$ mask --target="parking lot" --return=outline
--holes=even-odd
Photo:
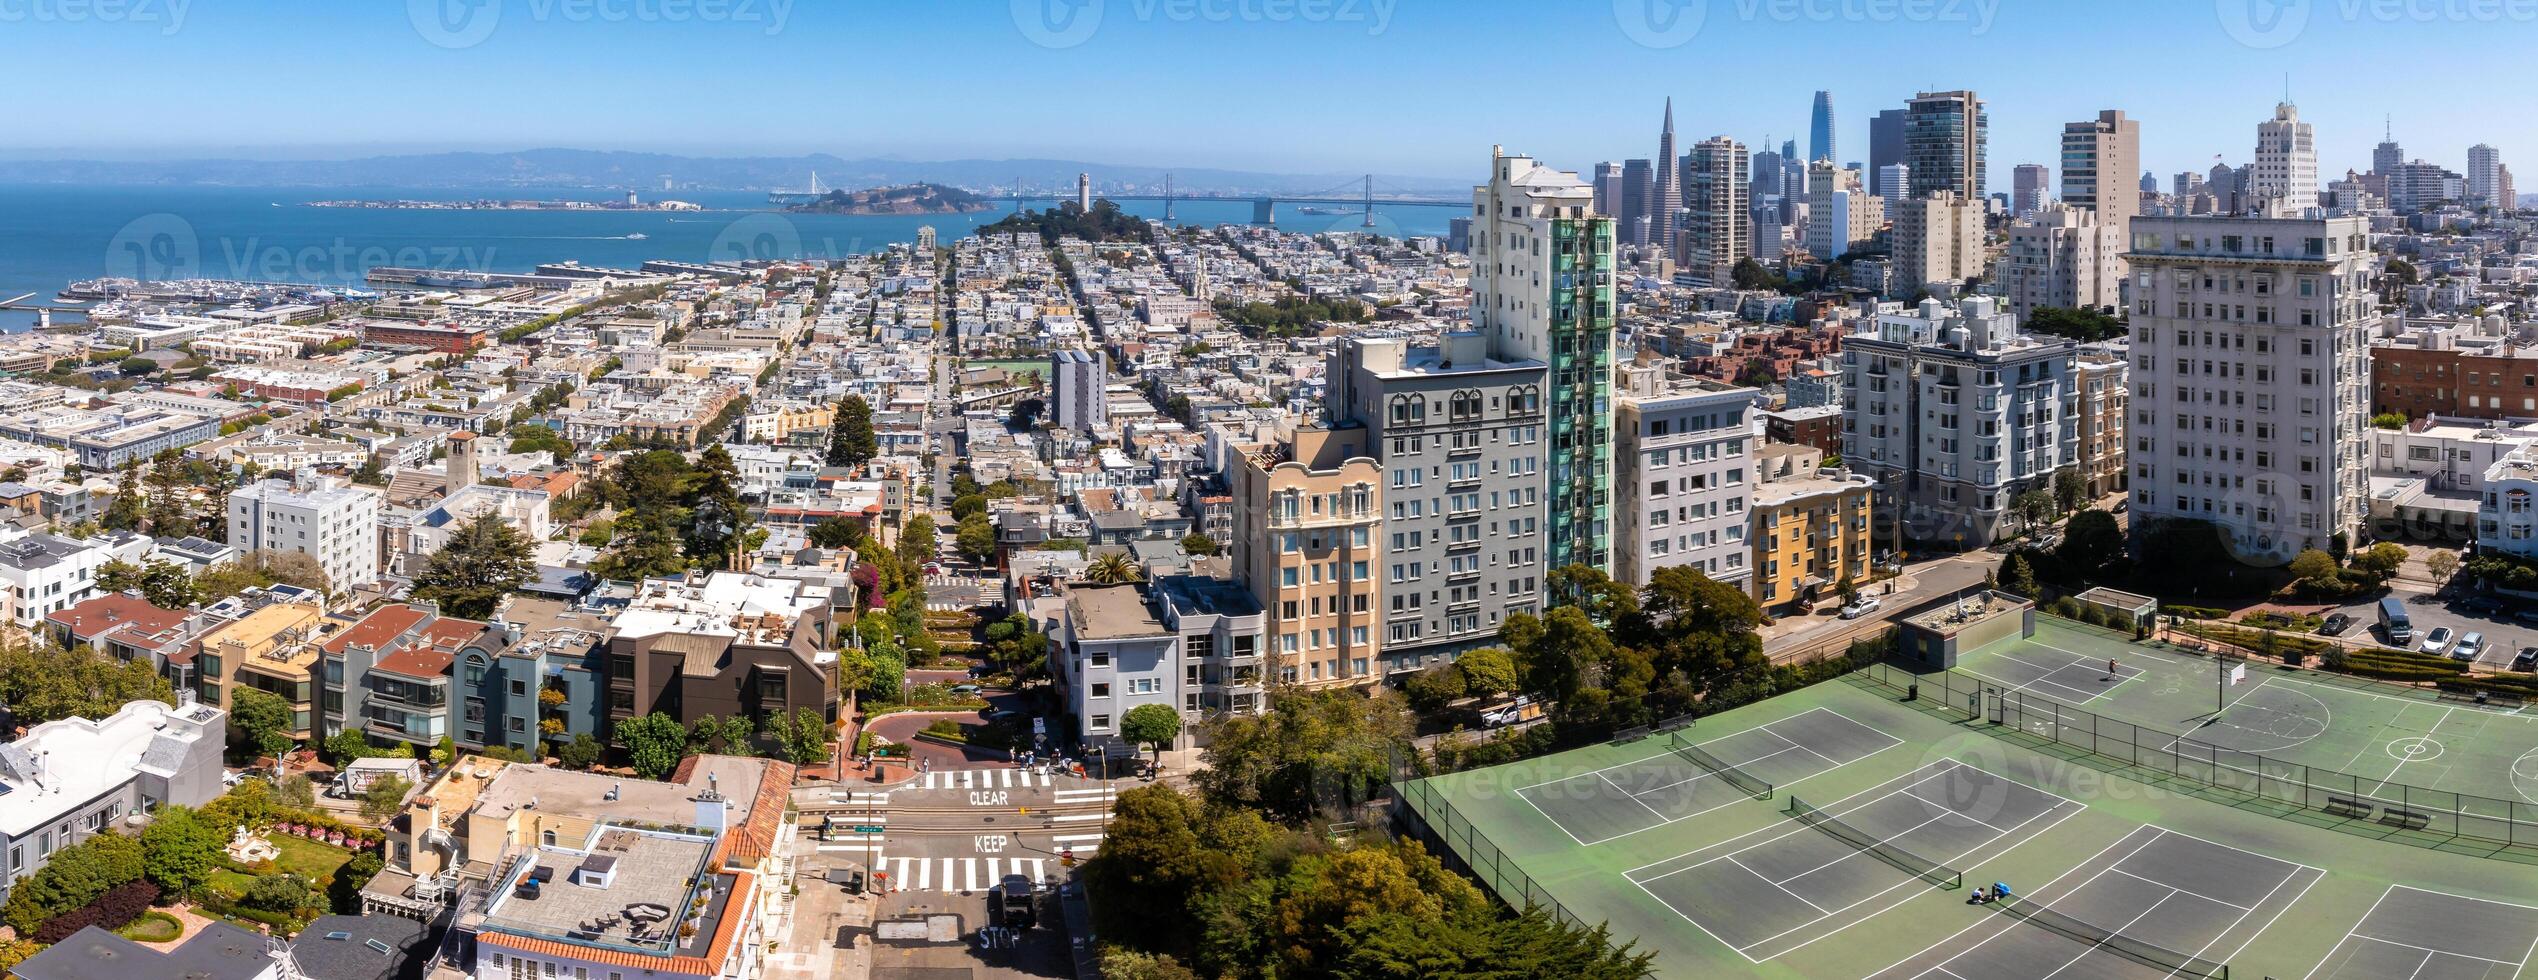
[[[2463,589],[2454,588],[2440,595],[2407,588],[2414,583],[2401,583],[2390,594],[2404,603],[2419,643],[2431,630],[2447,626],[2455,637],[2471,632],[2482,633],[2486,647],[2476,661],[2481,667],[2493,670],[2508,670],[2517,651],[2538,645],[2538,624],[2517,617],[2524,615],[2538,621],[2538,605],[2521,600],[2487,596],[2474,601],[2462,594]],[[2377,598],[2332,610],[2352,617],[2354,624],[2339,636],[2354,642],[2386,642],[2378,630],[2378,603]]]

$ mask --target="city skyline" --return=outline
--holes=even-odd
[[[1934,8],[1925,20],[1783,16],[1771,5],[1595,5],[1550,23],[1461,16],[1468,9],[1368,0],[1317,7],[1077,2],[841,11],[774,2],[713,7],[485,2],[454,4],[300,11],[291,20],[180,4],[82,20],[17,14],[21,36],[40,37],[0,76],[36,92],[111,64],[122,80],[27,105],[0,157],[125,159],[150,156],[341,157],[440,149],[515,150],[551,146],[719,154],[819,152],[914,159],[1058,157],[1116,164],[1464,176],[1472,146],[1497,142],[1567,170],[1646,155],[1647,104],[1678,95],[1682,132],[1732,136],[1751,145],[1809,129],[1811,91],[1836,99],[1836,163],[1864,162],[1868,119],[1921,91],[1978,90],[1991,110],[1994,169],[2055,159],[2062,124],[2112,106],[2145,123],[2144,169],[2163,175],[2254,156],[2248,131],[2285,92],[2317,130],[2320,179],[2366,168],[2388,115],[2411,155],[2464,170],[2468,146],[2491,143],[2511,160],[2530,126],[2445,100],[2404,101],[2359,75],[2318,69],[2392,42],[2466,41],[2495,25],[2475,20],[2375,22],[2371,8],[2323,7],[2259,30],[2229,3],[2169,2],[2086,9],[2003,2]],[[1590,59],[1613,78],[1610,97],[1582,104],[1568,91],[1510,89],[1479,106],[1421,98],[1422,80],[1452,72],[1469,50],[1519,37],[1545,60]],[[2156,30],[2161,43],[2115,47],[2133,85],[2039,85],[2067,67],[2067,50],[2051,39]],[[523,93],[604,93],[614,86],[654,124],[629,127],[621,111],[559,116]],[[1777,77],[1764,64],[1790,43],[1824,51],[1819,77]],[[1623,79],[1664,78],[1695,51],[1713,70],[1701,87],[1636,85]],[[1898,50],[1928,52],[1951,67],[1905,83],[1886,67]],[[1247,58],[1275,56],[1256,65],[1278,83],[1209,80]],[[250,55],[256,86],[287,96],[241,98],[246,82],[218,83]],[[1067,113],[1016,93],[1079,91]],[[1311,140],[1262,140],[1262,132],[1312,132]]]

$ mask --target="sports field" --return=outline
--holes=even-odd
[[[1513,904],[1547,903],[1655,954],[1658,976],[1960,978],[2233,976],[2237,978],[2538,978],[2538,869],[2528,851],[2442,846],[2431,829],[2393,827],[2242,793],[2255,805],[2157,766],[2125,764],[2029,729],[2035,718],[2080,718],[2033,695],[2003,694],[2002,722],[1979,699],[1982,686],[2066,684],[2096,712],[2138,711],[2143,724],[2200,726],[2185,700],[2189,689],[2211,698],[2210,663],[2050,626],[2031,650],[2008,644],[1967,659],[1968,668],[1997,667],[2051,645],[2098,661],[2091,677],[2045,660],[2035,678],[1996,673],[1988,684],[1957,679],[1985,711],[1946,701],[1944,678],[1924,674],[1919,701],[1866,672],[1715,716],[1678,731],[1414,782],[1403,794],[1444,847]],[[2332,769],[2404,738],[2465,739],[2472,720],[2491,732],[2520,732],[2528,718],[2342,688],[2313,690],[2268,673],[2235,687],[2312,696],[2326,707],[2245,720],[2248,739],[2269,731]],[[2440,757],[2390,760],[2370,774],[2430,785],[2495,777],[2458,771],[2471,747],[2448,743]],[[1968,897],[1996,881],[2011,884],[2014,899],[1978,905]],[[2094,643],[2116,647],[2120,678],[2108,682]]]

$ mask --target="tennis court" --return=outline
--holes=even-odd
[[[1957,672],[1996,687],[2033,707],[2045,700],[2149,730],[2138,739],[2141,749],[2201,752],[2206,761],[2273,778],[2296,766],[2309,772],[2297,776],[2335,795],[2412,811],[2462,811],[2479,826],[2516,822],[2505,839],[2538,843],[2538,715],[2440,699],[2433,693],[2256,661],[2220,661],[2155,644],[2137,643],[2040,615],[2034,637],[2007,639],[1962,655]],[[2089,689],[2085,677],[2104,677],[2108,660],[2139,675]],[[2039,736],[2056,723],[2044,711],[2028,710],[2023,723]],[[2241,664],[2247,671],[2233,684],[2228,668]]]
[[[1792,798],[1792,819],[1746,837],[1628,871],[1626,878],[1693,924],[1752,961],[1766,961],[1933,888],[1962,886],[1961,864],[2034,836],[2081,809],[2078,803],[1953,761],[1942,761],[1819,810]]]
[[[2538,945],[2538,907],[2460,896],[2401,885],[2392,885],[2309,976],[2313,980],[2362,980],[2387,977],[2409,977],[2418,980],[2510,980],[2525,971]]]
[[[1975,980],[1994,977],[2084,977],[2135,978],[2227,976],[2226,963],[2323,879],[2324,871],[2153,826],[2142,826],[2053,881],[1989,907],[1991,917],[1879,974],[1897,980]]]
[[[1899,739],[1828,709],[1817,709],[1770,723],[1702,740],[1703,727],[1660,734],[1633,744],[1644,747],[1643,755],[1626,762],[1517,788],[1515,792],[1580,845],[1599,844],[1693,817],[1757,795],[1751,784],[1786,785],[1845,766],[1900,744]],[[1702,755],[1735,771],[1725,775],[1689,756]],[[1677,749],[1678,740],[1694,747],[1690,753]]]

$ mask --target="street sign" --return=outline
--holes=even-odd
[[[851,832],[858,834],[879,834],[885,831],[884,825],[856,825]]]
[[[1032,720],[1034,735],[1046,735],[1046,722],[1045,718],[1035,716]]]

